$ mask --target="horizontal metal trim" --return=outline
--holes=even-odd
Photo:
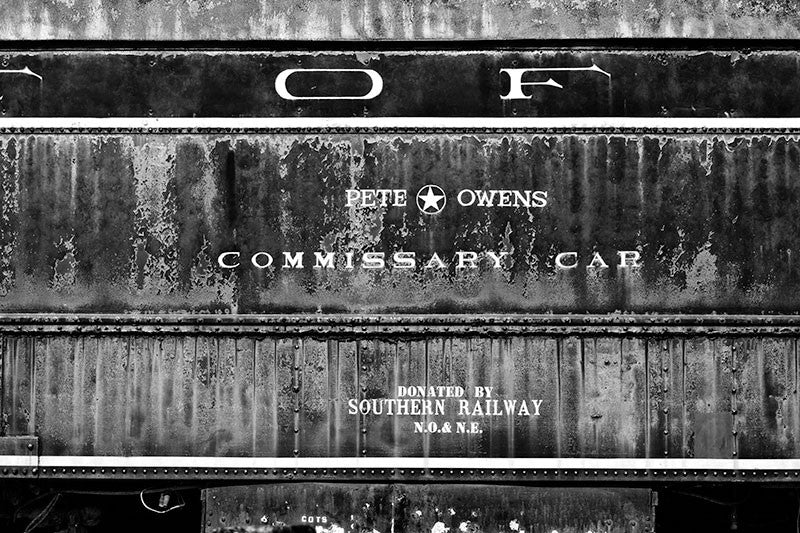
[[[531,334],[548,335],[677,335],[800,335],[800,315],[598,314],[591,315],[549,314],[502,315],[450,314],[420,315],[300,315],[123,314],[78,314],[15,313],[0,315],[0,333],[33,335],[42,334],[140,334],[265,335],[345,335],[372,336],[395,335],[503,335]]]
[[[463,133],[501,133],[511,131],[527,132],[585,134],[638,134],[642,133],[729,134],[745,133],[762,134],[800,134],[800,118],[741,118],[617,117],[559,117],[555,118],[517,117],[490,118],[486,117],[365,117],[319,118],[296,117],[282,118],[269,117],[219,118],[210,117],[194,118],[141,118],[137,117],[73,118],[8,117],[0,119],[0,133],[30,132],[63,133],[95,133],[122,134],[139,132],[156,133],[286,133],[295,134],[309,132],[351,133],[389,131],[421,134],[446,132]]]
[[[87,467],[124,468],[205,468],[308,469],[450,469],[487,470],[495,469],[518,470],[622,470],[735,470],[739,471],[788,470],[800,470],[800,459],[713,459],[691,458],[644,458],[640,459],[622,458],[473,458],[357,457],[353,458],[333,457],[276,458],[153,456],[141,457],[105,456],[39,456],[39,468],[83,468]],[[0,456],[0,464],[4,464],[6,457],[12,458],[16,456]]]
[[[126,457],[116,456],[46,456],[26,458],[0,455],[0,477],[41,477],[113,479],[117,478],[236,479],[329,480],[347,479],[376,481],[394,479],[452,481],[471,480],[476,482],[491,481],[537,480],[544,482],[562,482],[578,479],[588,482],[668,482],[690,480],[719,482],[723,481],[800,482],[800,459],[604,458],[459,458],[383,457],[254,457],[197,457],[175,456]]]
[[[155,39],[151,40],[95,39],[52,39],[0,40],[0,50],[14,52],[47,51],[63,51],[68,53],[121,51],[130,52],[149,52],[192,53],[212,51],[237,52],[307,51],[318,52],[375,52],[406,51],[416,53],[423,51],[476,52],[558,50],[598,51],[619,50],[638,52],[643,50],[652,51],[760,51],[800,51],[800,38],[786,38],[739,37],[733,38],[707,37],[609,37],[544,38],[503,38],[480,37],[464,39],[446,39],[440,38],[403,40],[395,39],[375,39],[368,41],[345,39],[309,40],[285,39]]]
[[[38,457],[35,455],[0,455],[0,466],[30,468],[34,468],[38,466]]]

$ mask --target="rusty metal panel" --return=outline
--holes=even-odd
[[[4,174],[4,186],[11,192],[5,209],[9,230],[3,254],[11,274],[0,281],[2,311],[227,311],[239,314],[273,312],[595,312],[794,311],[798,251],[793,180],[785,174],[798,149],[794,137],[665,134],[661,136],[482,133],[436,135],[399,133],[233,135],[5,135],[2,153],[15,172]],[[452,202],[439,215],[425,215],[414,205],[381,209],[345,207],[346,190],[356,187],[405,187],[412,197],[428,183],[441,185]],[[489,187],[539,188],[550,192],[549,203],[539,212],[460,206],[454,197],[467,186],[481,191]],[[391,255],[399,249],[420,254],[416,270],[362,271],[357,260],[368,251]],[[491,269],[487,258],[475,271],[454,269],[456,251],[508,252],[501,269]],[[260,250],[281,259],[282,252],[307,254],[304,268],[254,268],[247,259]],[[641,268],[628,272],[614,262],[620,249],[641,252]],[[338,252],[340,262],[331,270],[313,268],[314,252]],[[566,271],[553,264],[556,252],[577,251],[580,267]],[[216,263],[222,251],[242,253],[240,267],[226,270]],[[357,267],[352,273],[342,267],[344,250],[355,253]],[[604,256],[610,268],[587,268],[594,251]],[[421,268],[435,251],[445,260],[444,268]],[[76,163],[69,170],[55,154],[74,153]],[[205,155],[198,159],[179,156],[187,148]],[[46,186],[46,177],[55,172],[59,186]],[[555,163],[567,173],[550,173]]]
[[[26,367],[30,379],[6,380],[7,434],[40,435],[42,454],[53,456],[346,457],[697,458],[794,458],[798,456],[797,367],[793,338],[710,338],[699,336],[654,341],[641,336],[529,337],[517,334],[461,337],[444,335],[418,336],[406,333],[399,338],[380,337],[209,335],[15,335],[4,351],[4,364]],[[463,396],[443,397],[441,412],[391,412],[387,401],[410,396],[399,389],[413,385],[464,387]],[[476,396],[475,387],[493,387],[494,407]],[[529,402],[526,415],[519,404],[504,412],[506,401]],[[364,412],[360,402],[373,404]]]
[[[687,407],[687,416],[689,420],[688,444],[687,454],[692,457],[705,456],[732,456],[735,451],[733,428],[732,392],[734,364],[732,358],[732,342],[726,339],[699,338],[687,340],[684,346],[683,394]]]
[[[307,524],[322,531],[404,531],[409,532],[448,531],[521,531],[536,533],[601,531],[605,533],[645,533],[655,530],[651,518],[651,490],[638,488],[550,488],[498,485],[487,491],[485,486],[462,484],[457,486],[436,484],[412,485],[343,484],[338,485],[304,483],[215,488],[204,490],[205,511],[204,532],[213,533],[243,529],[265,532],[270,526]]]
[[[36,457],[38,454],[38,438],[29,436],[2,436],[0,439],[0,455],[14,455]]]
[[[184,3],[173,0],[56,3],[9,0],[3,4],[7,15],[0,25],[0,38],[7,40],[68,39],[185,41],[198,40],[252,40],[400,40],[417,42],[432,39],[460,40],[465,39],[570,39],[635,37],[664,38],[797,38],[800,14],[793,3],[780,0],[749,2],[663,0],[649,3],[632,2],[548,0],[532,3],[520,3],[509,0],[488,3],[475,0],[464,0],[456,3],[433,0],[412,0],[400,4],[378,0],[340,0],[332,3],[289,0],[266,2],[256,0]]]
[[[35,405],[32,401],[32,397],[36,390],[35,386],[33,352],[34,339],[14,337],[3,337],[3,384],[2,389],[4,410],[2,415],[3,429],[2,434],[12,436],[32,434],[35,421]]]
[[[736,428],[739,434],[737,454],[743,458],[765,456],[779,456],[798,449],[798,435],[794,421],[798,418],[797,388],[797,366],[796,339],[747,339],[736,344]]]

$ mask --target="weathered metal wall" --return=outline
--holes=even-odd
[[[55,2],[15,0],[5,0],[1,6],[4,14],[0,28],[0,39],[141,39],[162,40],[185,39],[385,39],[409,40],[424,39],[538,39],[604,37],[637,37],[797,38],[800,26],[798,8],[792,0],[708,1],[658,0],[647,2],[632,0],[591,0],[587,1],[543,0],[529,2],[465,0],[450,2],[442,0],[418,0],[399,2],[383,0],[341,0],[325,2],[238,0],[180,2],[176,0],[84,0]]]
[[[267,312],[556,312],[667,311],[794,312],[798,307],[798,289],[800,146],[794,136],[728,136],[720,134],[578,135],[474,132],[469,134],[345,133],[302,134],[5,134],[0,152],[2,192],[0,231],[0,308],[4,311],[214,311],[238,313]],[[456,191],[463,189],[535,189],[548,191],[548,205],[542,208],[462,207],[455,200]],[[356,266],[365,251],[393,253],[400,250],[419,253],[417,269],[341,269],[344,251],[354,251]],[[409,196],[407,207],[345,207],[346,188],[405,188]],[[509,252],[501,268],[454,269],[455,253],[462,250]],[[414,202],[414,194],[428,183],[440,185],[450,199],[438,215],[423,214]],[[339,253],[335,269],[312,269],[314,251]],[[619,250],[641,251],[641,268],[617,268]],[[562,271],[554,266],[555,254],[578,251],[578,268]],[[276,257],[274,266],[261,271],[248,262],[255,251],[268,251]],[[284,269],[281,252],[305,252],[304,269]],[[218,253],[240,251],[241,267],[223,270],[217,262]],[[444,268],[422,268],[435,251],[447,263]],[[600,252],[610,268],[587,268],[594,252]]]
[[[6,334],[3,338],[3,416],[6,435],[39,434],[42,455],[202,456],[285,457],[571,457],[800,458],[800,402],[796,337],[683,335],[667,337],[589,334],[570,336],[509,334],[450,334],[434,331],[422,336],[405,332],[402,326],[347,326],[330,328],[330,334],[236,334],[230,325],[221,333],[89,333],[84,330],[59,333]],[[397,386],[461,385],[470,394],[474,386],[495,386],[493,399],[542,400],[538,416],[518,416],[458,416],[454,399],[448,399],[447,412],[436,416],[390,416],[349,412],[348,400],[398,398]],[[451,422],[454,432],[416,432],[413,421]],[[456,433],[456,422],[478,422],[481,432]]]
[[[443,533],[449,530],[473,532],[584,533],[591,530],[600,533],[646,533],[654,530],[650,512],[650,491],[646,489],[565,489],[499,486],[491,487],[462,484],[455,486],[440,485],[316,484],[307,483],[292,486],[265,485],[253,487],[231,487],[205,490],[206,511],[203,531],[220,533],[237,530],[267,531],[270,526],[282,524],[306,524],[324,533],[348,531]]]
[[[775,49],[702,51],[549,46],[538,49],[523,48],[508,50],[430,50],[420,54],[367,48],[356,51],[278,51],[148,50],[8,52],[0,61],[0,109],[4,116],[163,117],[224,117],[257,116],[309,117],[396,116],[609,116],[800,117],[800,69],[795,52]],[[275,79],[284,69],[372,69],[383,78],[382,92],[370,100],[285,100],[275,90]],[[311,73],[295,74],[286,81],[289,93],[299,96],[365,95],[371,88],[369,78],[359,73]],[[501,68],[566,68],[585,69],[594,65],[601,70],[527,72],[524,82],[553,80],[563,86],[524,87],[529,99],[502,100],[509,91],[509,78]],[[27,67],[33,75],[17,72]]]

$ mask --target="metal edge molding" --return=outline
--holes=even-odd
[[[296,134],[313,133],[348,134],[386,132],[391,133],[416,134],[468,133],[484,134],[518,132],[522,133],[611,135],[616,134],[697,134],[730,135],[743,134],[800,135],[800,118],[687,118],[665,117],[566,117],[548,118],[514,117],[491,118],[487,117],[412,117],[271,118],[252,117],[236,118],[138,118],[111,117],[107,118],[59,118],[8,117],[0,119],[0,134],[34,133],[49,134],[225,134],[248,133]]]
[[[313,336],[408,336],[461,335],[466,336],[499,335],[695,335],[733,336],[746,335],[783,336],[800,335],[800,315],[606,314],[587,315],[555,314],[527,315],[464,315],[456,314],[434,315],[266,315],[154,314],[15,314],[0,314],[0,333],[8,335],[75,334],[154,334],[158,335],[189,334],[239,336],[258,335]]]
[[[548,481],[560,483],[591,479],[628,483],[693,479],[718,482],[739,480],[798,482],[800,478],[800,459],[608,458],[506,458],[338,457],[277,457],[196,457],[46,456],[0,456],[0,477],[85,478],[157,478],[186,479],[209,478],[255,480],[259,479],[306,480],[370,479],[447,480],[479,479],[500,482]]]

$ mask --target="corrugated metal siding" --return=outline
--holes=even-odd
[[[476,134],[409,135],[405,134],[343,135],[322,133],[305,135],[59,135],[4,136],[0,141],[2,203],[0,221],[0,311],[86,311],[363,312],[593,312],[634,311],[795,312],[800,304],[798,287],[800,146],[794,137],[690,135],[673,136]],[[280,260],[281,251],[304,251],[309,262],[313,252],[416,251],[424,262],[435,251],[450,263],[458,250],[507,251],[511,254],[503,269],[410,271],[257,270],[248,266],[249,253],[266,249]],[[453,202],[455,192],[465,187],[548,190],[550,203],[543,209],[464,208]],[[346,189],[356,187],[407,187],[410,196],[407,208],[365,209],[345,208]],[[451,197],[447,209],[437,216],[421,215],[412,197],[425,183],[440,184]],[[613,268],[617,250],[641,250],[643,267],[631,273]],[[552,260],[558,251],[579,251],[582,266],[572,271],[556,271]],[[218,268],[217,253],[241,250],[243,266],[234,272]],[[601,252],[612,267],[595,273],[585,269],[593,251]]]
[[[42,453],[59,455],[339,456],[592,457],[792,458],[800,456],[800,417],[796,338],[698,337],[657,339],[640,337],[434,337],[423,339],[341,339],[274,336],[136,335],[10,335],[4,338],[3,418],[7,435],[40,434]],[[413,434],[411,417],[347,415],[346,399],[394,397],[396,385],[494,385],[500,398],[543,398],[541,417],[483,417],[483,434]]]

